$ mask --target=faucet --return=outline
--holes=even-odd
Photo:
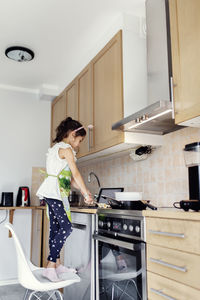
[[[98,177],[97,176],[94,172],[90,172],[88,176],[88,181],[90,184],[91,180],[91,175],[93,175],[96,179],[100,190],[101,185],[100,187],[100,182]]]

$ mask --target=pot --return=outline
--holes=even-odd
[[[145,210],[147,207],[153,210],[157,210],[157,208],[149,203],[150,202],[149,200],[145,201],[146,200],[122,201],[118,201],[113,198],[103,195],[101,195],[101,197],[107,200],[112,209],[118,209],[135,210]]]

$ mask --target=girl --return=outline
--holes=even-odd
[[[40,198],[44,199],[47,204],[47,211],[49,216],[50,222],[49,247],[50,253],[48,257],[48,261],[47,268],[44,269],[43,276],[48,278],[51,281],[59,281],[58,275],[67,272],[76,272],[76,269],[67,268],[60,264],[60,252],[67,238],[72,232],[70,209],[68,198],[70,191],[70,187],[72,186],[80,190],[84,198],[84,201],[88,204],[92,204],[93,200],[91,194],[85,185],[81,175],[78,170],[76,164],[76,153],[74,149],[78,148],[86,135],[86,131],[82,125],[78,122],[69,117],[60,123],[56,130],[56,137],[53,142],[57,142],[54,146],[48,150],[46,162],[46,177],[36,194]]]

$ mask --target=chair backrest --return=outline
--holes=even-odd
[[[25,287],[29,286],[29,284],[32,280],[32,282],[36,281],[36,279],[32,272],[30,268],[29,262],[25,255],[22,247],[18,237],[14,230],[14,228],[12,224],[8,223],[7,222],[4,226],[11,231],[13,239],[14,239],[15,247],[17,255],[18,274],[18,279],[20,284]]]

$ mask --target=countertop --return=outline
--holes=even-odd
[[[200,221],[200,212],[191,211],[187,212],[171,207],[173,208],[158,208],[158,210],[149,210],[151,209],[144,210],[142,211],[142,215],[146,217],[163,218],[178,219],[187,220]],[[71,211],[74,212],[86,213],[95,214],[97,213],[97,209],[93,209],[81,207],[71,207]],[[101,211],[103,210],[102,208]],[[129,213],[131,212],[130,210]],[[134,210],[133,213],[134,215]]]
[[[172,207],[173,208],[158,208],[158,210],[154,210],[146,209],[148,210],[143,210],[141,214],[146,217],[161,218],[179,219],[186,220],[200,221],[200,212],[191,211],[187,212],[183,211],[184,210],[179,210]],[[71,212],[83,213],[96,214],[98,209],[94,208],[82,207],[71,207]],[[31,206],[27,207],[0,207],[0,210],[7,210],[12,211],[18,209],[46,209],[46,206]],[[131,211],[129,211],[129,214],[131,214]],[[134,215],[134,210],[133,213]]]
[[[31,210],[38,209],[44,209],[45,211],[46,207],[47,206],[24,206],[26,207],[18,206],[7,207],[3,206],[5,207],[0,207],[0,210],[10,210],[8,211],[13,210],[11,211],[18,209],[18,210],[21,209],[33,209]],[[96,214],[97,210],[98,209],[94,208],[96,209],[92,208],[85,207],[87,208],[81,207],[71,207],[71,212],[88,213],[92,214]]]
[[[158,208],[158,210],[143,210],[143,216],[147,217],[162,218],[178,219],[187,220],[200,221],[200,212],[191,211],[185,212],[185,211],[174,208]]]
[[[97,209],[95,208],[91,208],[77,207],[70,207],[71,212],[86,213],[92,214],[96,214],[97,213]]]

